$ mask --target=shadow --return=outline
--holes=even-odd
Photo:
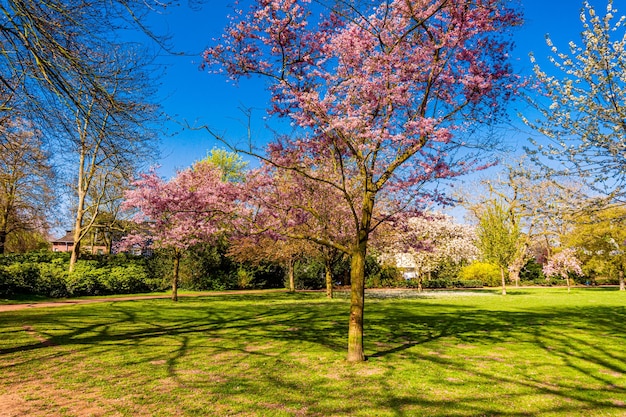
[[[174,303],[168,300],[145,300],[10,312],[0,315],[0,330],[16,337],[0,341],[0,363],[3,369],[30,368],[44,357],[63,358],[70,364],[78,357],[95,357],[126,352],[113,360],[115,365],[106,371],[117,376],[115,368],[128,369],[147,378],[161,371],[163,380],[171,381],[175,395],[182,396],[176,389],[191,389],[228,404],[230,414],[252,414],[245,405],[259,401],[259,407],[278,410],[285,415],[358,415],[369,407],[397,416],[481,416],[486,415],[519,416],[533,415],[501,404],[523,402],[529,394],[555,399],[535,406],[547,414],[580,415],[582,410],[594,410],[603,415],[626,415],[626,386],[621,381],[626,373],[626,352],[618,347],[626,344],[626,310],[625,306],[534,303],[527,308],[522,302],[524,290],[515,290],[505,299],[495,295],[484,302],[469,298],[459,301],[411,299],[407,300],[369,299],[365,319],[366,364],[349,364],[343,361],[347,342],[348,299],[328,300],[316,293],[238,294],[187,299]],[[464,383],[481,383],[495,385],[505,396],[495,401],[491,389],[471,396],[463,394]],[[570,378],[558,381],[536,371],[543,363],[558,363]],[[215,415],[212,409],[204,410],[201,404],[184,406],[189,415]],[[512,358],[532,365],[509,371],[501,363]],[[508,351],[518,348],[537,357],[516,358]],[[39,335],[26,338],[19,327],[26,323]],[[422,371],[430,385],[413,381],[409,375]],[[592,288],[600,296],[611,289]],[[406,378],[414,386],[404,387],[402,378]],[[98,383],[100,375],[90,375],[94,383]],[[450,391],[447,395],[437,395],[437,390]],[[352,399],[346,401],[347,389]]]

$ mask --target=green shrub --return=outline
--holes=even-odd
[[[238,288],[243,289],[251,288],[254,278],[254,274],[250,271],[249,271],[244,268],[241,268],[237,270],[237,284]]]
[[[374,257],[368,255],[366,258],[365,274],[366,288],[391,288],[406,287],[407,283],[399,269],[392,265],[382,264]]]
[[[98,262],[89,260],[88,261],[82,260],[76,263],[73,272],[68,275],[67,284],[67,288],[69,293],[74,296],[79,296],[100,295],[107,294],[105,285],[104,283],[106,279],[106,272],[103,268],[98,268]]]
[[[106,292],[113,294],[125,294],[147,292],[150,290],[146,283],[147,279],[147,276],[144,268],[136,264],[130,264],[123,266],[115,266],[108,271],[104,276],[103,283]]]
[[[39,279],[38,288],[35,294],[56,298],[68,297],[71,293],[68,291],[67,284],[69,273],[62,259],[54,259],[52,262],[39,264]]]
[[[304,290],[311,289],[320,289],[325,287],[325,267],[323,263],[315,259],[308,259],[297,261],[294,266],[294,277],[296,289]],[[288,288],[288,282],[284,285]],[[285,280],[289,279],[286,275]]]
[[[533,258],[528,261],[524,266],[520,272],[520,281],[524,284],[542,285],[546,285],[546,278],[543,273],[542,269],[542,265],[540,264]]]
[[[481,262],[474,262],[461,269],[459,276],[460,281],[477,281],[481,282],[483,286],[488,286],[493,287],[501,285],[501,279],[500,270],[498,266],[489,263]]]

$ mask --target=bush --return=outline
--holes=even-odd
[[[523,283],[530,283],[534,285],[546,285],[546,278],[543,273],[542,269],[542,265],[538,263],[535,259],[530,259],[523,267],[520,272],[520,281]]]
[[[98,267],[97,261],[78,261],[75,266],[73,272],[68,275],[67,286],[68,291],[71,295],[76,296],[102,295],[107,294],[105,285],[104,283],[106,279],[106,271],[103,269]]]
[[[49,263],[43,263],[39,264],[39,285],[36,294],[54,298],[59,298],[66,297],[70,295],[66,284],[68,280],[69,273],[63,259],[58,258]]]
[[[501,279],[500,270],[498,266],[489,263],[481,262],[473,262],[473,263],[462,268],[459,275],[459,279],[464,282],[481,282],[483,286],[495,287],[501,285]]]
[[[325,267],[323,263],[314,259],[306,259],[308,260],[297,261],[294,266],[294,277],[296,289],[306,290],[307,289],[320,289],[325,287]],[[287,282],[285,286],[289,287]],[[286,281],[289,277],[285,277]]]
[[[374,256],[367,256],[366,260],[365,273],[366,288],[391,288],[406,287],[407,283],[399,269],[391,265],[381,264]]]

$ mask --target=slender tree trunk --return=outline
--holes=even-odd
[[[326,290],[326,294],[327,298],[332,299],[333,297],[333,289],[332,264],[329,259],[325,259],[325,272]]]
[[[76,210],[76,218],[74,219],[73,238],[74,242],[71,254],[69,266],[69,272],[73,272],[76,263],[80,254],[80,243],[82,231],[84,215],[85,213],[85,203],[88,185],[87,187],[84,182],[85,166],[85,152],[83,148],[80,154],[77,187],[76,191],[78,199]]]
[[[567,289],[569,293],[570,291],[570,280],[568,276],[564,279],[566,279]]]
[[[178,289],[179,271],[180,259],[181,255],[179,251],[175,249],[173,264],[174,264],[172,284],[172,301],[178,301]]]
[[[626,289],[624,277],[624,273],[623,269],[620,269],[619,272],[619,281],[620,291],[626,291]]]
[[[289,292],[295,292],[295,283],[294,268],[295,260],[291,257],[288,262],[288,272],[289,288]]]
[[[518,269],[517,265],[516,265],[511,269],[509,271],[509,281],[514,282],[516,287],[519,287],[520,277],[520,273],[521,269]]]
[[[504,267],[500,266],[501,277],[502,285],[502,295],[506,295],[506,287],[505,274]]]
[[[423,282],[422,275],[420,272],[418,275],[418,291],[420,294],[423,290]]]
[[[76,263],[79,258],[81,245],[81,239],[82,227],[84,212],[81,208],[84,204],[84,198],[79,198],[79,206],[76,217],[73,232],[73,245],[70,258],[69,272],[73,272]]]

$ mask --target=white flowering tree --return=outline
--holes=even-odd
[[[595,190],[611,197],[623,199],[626,195],[626,82],[626,35],[625,16],[616,17],[617,10],[613,6],[612,0],[608,0],[606,11],[601,17],[589,3],[585,2],[580,17],[583,28],[579,43],[571,41],[565,51],[558,47],[547,36],[547,43],[553,53],[549,58],[554,71],[548,74],[531,55],[535,75],[544,97],[533,102],[541,116],[534,120],[524,119],[527,124],[551,140],[543,145],[535,144],[534,155],[560,161],[564,168],[558,172],[580,176]]]
[[[566,280],[568,291],[570,291],[570,274],[573,273],[577,275],[583,275],[583,273],[580,262],[577,257],[575,249],[567,248],[552,256],[544,266],[543,269],[543,273],[547,278],[557,276]]]
[[[440,213],[426,213],[418,216],[408,216],[397,223],[387,238],[381,241],[385,246],[382,250],[384,254],[382,259],[391,261],[414,270],[414,277],[418,283],[418,290],[422,291],[424,277],[431,274],[446,261],[457,264],[465,260],[469,261],[477,258],[479,252],[475,244],[476,236],[472,226],[456,223],[451,216]]]

